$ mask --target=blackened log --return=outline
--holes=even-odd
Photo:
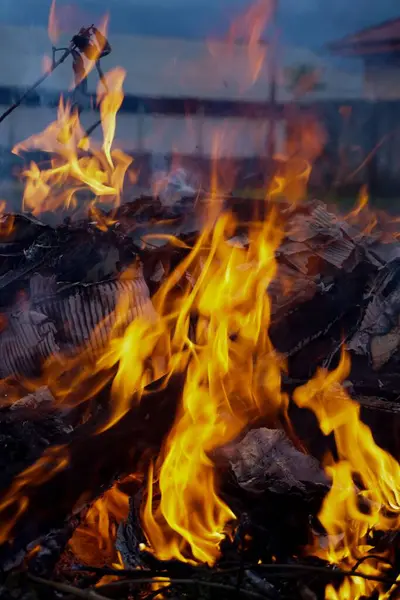
[[[73,430],[70,420],[70,413],[60,412],[54,405],[54,399],[48,390],[45,388],[24,397],[7,407],[0,410],[0,488],[3,492],[11,483],[15,476],[37,460],[45,450],[52,446],[67,443]]]
[[[119,476],[135,472],[140,464],[155,456],[159,451],[163,439],[172,426],[175,416],[175,408],[183,386],[183,377],[173,377],[164,389],[159,389],[155,383],[149,389],[154,391],[143,397],[142,401],[119,421],[114,427],[99,434],[100,422],[92,420],[73,431],[67,440],[58,440],[58,443],[65,443],[58,452],[51,466],[55,466],[64,458],[68,458],[68,465],[40,486],[36,480],[27,486],[23,493],[29,497],[29,504],[13,528],[8,540],[0,546],[0,565],[13,564],[26,548],[53,530],[62,530],[71,517],[78,514],[82,508],[106,490]],[[98,396],[96,400],[100,405],[107,405],[109,399],[110,389],[108,385]],[[1,515],[3,523],[12,517],[17,507],[15,505]],[[31,455],[28,462],[22,456],[18,465],[28,466],[33,459]],[[106,423],[105,414],[101,414],[102,424]],[[6,497],[7,489],[3,489],[2,501]]]

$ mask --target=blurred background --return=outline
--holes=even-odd
[[[367,184],[374,201],[392,201],[400,195],[399,159],[400,149],[400,8],[398,0],[334,0],[185,0],[57,0],[56,11],[60,34],[57,46],[65,46],[80,27],[99,22],[107,12],[109,16],[108,37],[113,51],[101,61],[104,72],[118,65],[126,69],[125,97],[117,122],[116,145],[134,156],[139,178],[133,188],[126,189],[127,198],[148,187],[153,174],[179,163],[197,180],[208,180],[212,156],[217,157],[223,171],[225,163],[235,167],[235,194],[255,193],[262,190],[281,156],[294,156],[313,164],[309,193],[336,199],[354,198],[362,184]],[[47,29],[51,1],[47,0],[2,0],[0,7],[0,113],[19,97],[42,73],[52,45]],[[60,94],[76,99],[71,90],[73,79],[71,60],[67,60],[0,125],[0,196],[17,207],[21,206],[20,159],[11,153],[13,145],[45,128],[55,117]],[[89,127],[99,119],[94,100],[98,79],[95,71],[89,75],[87,94],[79,98],[83,126]],[[94,130],[93,137],[101,140],[101,127]]]

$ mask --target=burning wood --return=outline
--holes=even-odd
[[[292,203],[304,193],[311,166],[300,159],[282,169],[290,180],[276,174],[257,219],[248,203],[219,192],[215,175],[210,193],[174,205],[175,194],[119,206],[130,158],[112,146],[117,112],[121,105],[124,73],[118,68],[104,77],[98,93],[104,141],[100,148],[85,136],[77,112],[61,102],[57,122],[15,149],[37,148],[52,154],[51,164],[42,169],[33,162],[27,170],[24,203],[35,213],[77,206],[82,195],[90,216],[79,221],[77,215],[57,226],[46,226],[34,217],[3,215],[0,265],[3,319],[0,340],[1,390],[0,426],[3,468],[0,504],[0,562],[7,572],[25,562],[32,581],[67,592],[65,566],[78,564],[102,576],[127,576],[125,595],[135,586],[166,594],[182,585],[198,585],[254,597],[324,597],[328,600],[395,597],[398,590],[398,535],[400,519],[400,454],[393,444],[392,454],[378,445],[379,419],[371,419],[373,432],[360,418],[360,404],[368,414],[385,413],[398,425],[400,411],[382,399],[353,400],[348,392],[368,384],[383,393],[399,350],[397,238],[379,227],[378,219],[364,223],[365,193],[354,211],[343,218],[317,200]],[[64,577],[61,583],[36,578],[37,574]],[[103,582],[98,591],[108,592],[111,584]],[[98,204],[113,204],[111,210],[100,210]],[[153,235],[164,243],[155,245],[149,239]],[[307,436],[299,432],[307,421]],[[101,553],[90,550],[94,541]],[[99,570],[106,559],[109,569]]]

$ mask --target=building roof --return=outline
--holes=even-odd
[[[400,51],[400,17],[398,18],[389,20],[374,26],[369,27],[347,36],[328,45],[328,48],[333,52],[345,56],[361,56],[369,54],[378,54],[396,51]]]

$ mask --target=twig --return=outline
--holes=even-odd
[[[93,123],[85,132],[83,138],[84,139],[88,138],[99,125],[101,125],[101,119]]]
[[[267,577],[288,577],[288,574],[296,576],[297,573],[306,572],[315,573],[323,575],[328,575],[335,578],[338,577],[352,577],[356,576],[368,580],[385,583],[388,585],[395,585],[400,586],[400,580],[398,580],[382,576],[376,576],[367,574],[354,570],[343,570],[338,568],[332,569],[328,567],[321,567],[312,565],[290,564],[256,564],[252,565],[246,565],[246,569],[257,570],[264,570],[271,571]],[[222,574],[226,574],[236,572],[242,567],[238,566],[218,571]]]
[[[222,590],[230,592],[236,592],[236,586],[203,580],[197,579],[189,579],[169,578],[171,586],[178,585],[203,586],[214,589]],[[99,586],[97,589],[101,590],[124,587],[128,584],[131,585],[150,583],[165,582],[165,578],[159,578],[146,578],[111,582],[103,586]],[[265,600],[268,596],[259,594],[242,588],[241,591],[241,595],[250,598],[261,600]]]
[[[34,582],[56,590],[60,592],[67,593],[85,600],[109,600],[108,598],[99,594],[92,589],[81,589],[71,585],[53,581],[49,580],[29,574],[27,578]]]
[[[116,569],[109,567],[80,566],[67,571],[66,570],[63,572],[70,572],[74,573],[79,572],[87,572],[94,573],[101,576],[111,575],[112,576],[128,577],[133,579],[145,577],[168,577],[169,575],[167,569],[139,569],[135,570],[131,569]]]
[[[161,593],[171,590],[172,586],[171,585],[167,585],[151,592],[146,596],[146,600],[153,600]]]
[[[265,580],[261,577],[257,575],[250,570],[245,571],[246,576],[254,587],[264,594],[269,595],[267,594],[274,595],[275,589],[272,584]]]
[[[46,80],[49,75],[61,64],[66,60],[76,46],[73,42],[68,48],[67,48],[59,59],[51,66],[49,70],[45,73],[20,96],[7,110],[0,115],[0,123],[20,105],[29,94],[33,91]]]
[[[370,559],[372,559],[385,563],[391,567],[393,569],[394,569],[394,565],[392,564],[390,560],[385,557],[375,554],[368,554],[358,559],[352,569],[354,571],[356,571],[359,566],[366,561]]]
[[[350,570],[341,570],[341,569],[302,564],[286,564],[273,563],[269,564],[239,564],[235,566],[223,569],[217,569],[208,572],[213,575],[236,573],[243,568],[253,570],[262,570],[271,571],[267,577],[275,577],[279,578],[291,576],[296,576],[300,572],[308,572],[335,577],[351,577],[356,576],[368,580],[386,583],[389,585],[400,585],[400,580],[396,580],[388,577],[365,574],[354,569]],[[83,571],[93,572],[104,575],[111,575],[128,577],[133,580],[135,580],[142,575],[145,574],[151,577],[153,575],[161,577],[168,576],[168,571],[161,571],[143,570],[137,571],[125,569],[121,570],[108,568],[86,567],[81,566],[78,570]],[[368,556],[372,559],[372,554]]]

